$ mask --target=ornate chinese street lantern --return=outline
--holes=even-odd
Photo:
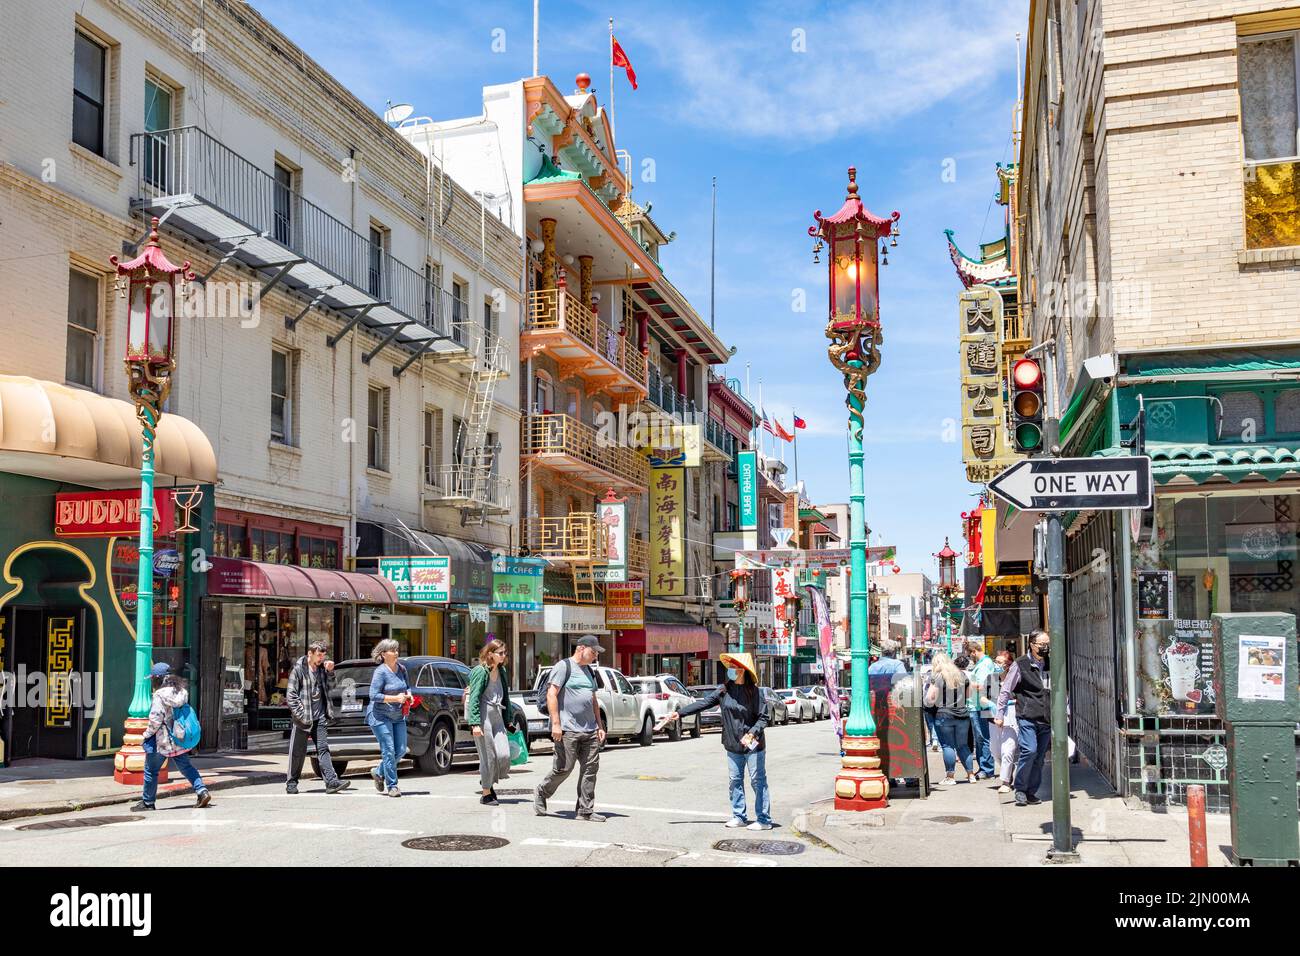
[[[958,554],[950,548],[948,537],[945,537],[945,543],[943,549],[934,555],[939,561],[939,576],[937,588],[944,607],[944,616],[947,627],[947,635],[951,640],[952,628],[952,602],[959,588],[957,581],[956,562]]]
[[[823,250],[828,251],[828,319],[826,327],[829,360],[843,376],[848,414],[850,483],[850,624],[852,696],[850,714],[843,736],[843,765],[835,784],[836,809],[866,810],[887,807],[888,782],[881,772],[875,720],[871,712],[868,675],[869,655],[865,506],[863,463],[863,432],[866,380],[879,367],[881,345],[878,286],[878,251],[896,243],[898,211],[887,217],[874,216],[859,199],[855,168],[850,166],[846,200],[838,212],[825,218],[818,209],[808,233],[814,238],[814,262]]]
[[[114,774],[116,781],[134,785],[143,781],[144,759],[142,739],[151,705],[150,671],[152,666],[154,541],[154,442],[162,405],[170,391],[172,373],[176,366],[174,351],[174,324],[179,305],[183,302],[185,284],[195,278],[188,261],[177,267],[169,261],[160,247],[157,218],[153,219],[147,240],[139,256],[122,264],[115,255],[109,258],[116,271],[118,294],[128,302],[127,335],[125,361],[129,388],[142,429],[140,533],[135,632],[135,684],[127,718],[123,746],[115,756]],[[160,770],[159,783],[166,779],[165,770]]]
[[[745,568],[737,568],[729,572],[732,583],[732,599],[737,615],[739,634],[739,653],[744,653],[744,628],[745,618],[749,605],[749,583],[752,575],[751,571]]]

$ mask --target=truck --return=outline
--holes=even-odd
[[[634,739],[642,746],[652,745],[657,720],[652,703],[646,696],[637,693],[631,683],[617,668],[593,664],[597,682],[596,696],[601,727],[605,729],[608,743]],[[524,711],[527,719],[529,742],[550,738],[550,719],[537,708],[538,695],[545,689],[552,667],[540,668],[532,690],[523,695]]]

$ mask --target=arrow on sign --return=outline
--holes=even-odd
[[[1151,458],[1144,456],[1105,458],[1027,459],[1009,467],[990,482],[989,490],[1022,510],[1115,510],[1129,508],[1149,509],[1152,495]]]

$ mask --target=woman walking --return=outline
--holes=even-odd
[[[994,753],[999,756],[1000,762],[999,775],[1000,781],[999,794],[1012,793],[1015,767],[1018,754],[1018,744],[1014,697],[1009,696],[1005,712],[1000,719],[995,717],[992,732]],[[1004,650],[998,653],[997,662],[999,666],[998,679],[1002,679],[1016,658],[1011,650]]]
[[[726,682],[707,696],[669,714],[665,720],[676,720],[715,707],[720,707],[722,722],[722,742],[728,758],[729,791],[733,818],[724,826],[731,828],[746,826],[751,830],[769,830],[773,828],[770,816],[770,798],[765,769],[765,745],[764,730],[768,723],[768,713],[758,685],[758,675],[752,654],[720,654],[720,662],[728,668]],[[743,781],[747,770],[754,794],[756,817],[754,823],[746,823],[747,808]]]
[[[498,801],[494,788],[495,783],[508,778],[511,754],[507,734],[516,731],[513,722],[504,716],[512,713],[508,693],[509,673],[506,664],[508,653],[504,642],[493,638],[480,651],[479,662],[469,673],[466,708],[467,722],[471,727],[478,753],[482,795],[480,803],[497,807]]]
[[[945,653],[935,653],[930,683],[925,692],[925,704],[937,707],[935,727],[942,748],[946,775],[936,786],[955,786],[955,764],[960,758],[968,782],[976,780],[970,741],[971,730],[967,698],[969,692],[967,676],[960,664],[969,662],[962,656],[956,662]]]
[[[377,790],[392,797],[399,797],[397,765],[407,750],[407,731],[404,707],[413,701],[405,666],[399,662],[400,645],[395,639],[386,639],[379,642],[374,649],[373,658],[377,664],[371,681],[366,716],[367,722],[378,740],[381,750],[381,765],[370,772]]]
[[[211,802],[210,794],[188,754],[193,745],[175,739],[174,711],[188,704],[188,694],[183,678],[172,674],[168,663],[160,662],[153,666],[151,673],[156,688],[142,742],[145,758],[142,799],[130,809],[135,812],[154,811],[159,771],[169,758],[190,783],[197,797],[196,808],[206,808]]]

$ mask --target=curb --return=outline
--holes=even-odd
[[[140,798],[140,787],[132,787],[122,794],[109,797],[99,797],[82,801],[66,801],[61,803],[9,808],[0,808],[0,822],[28,817],[50,815],[73,812],[134,802]],[[211,792],[284,780],[284,770],[275,772],[259,771],[233,778],[215,780],[207,786]],[[172,795],[161,787],[157,798],[162,799]]]
[[[842,840],[833,832],[834,828],[823,825],[825,819],[824,806],[828,804],[833,808],[833,800],[827,800],[795,812],[791,822],[791,829],[797,834],[804,834],[826,845],[836,852],[858,862],[870,864],[871,860],[862,853],[861,849]]]

